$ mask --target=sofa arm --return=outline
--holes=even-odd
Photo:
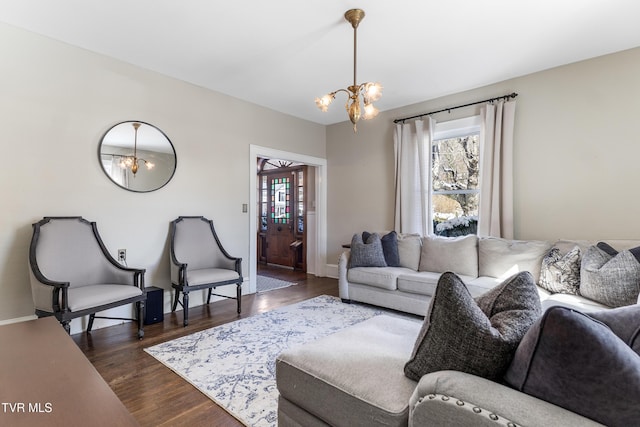
[[[339,257],[338,265],[339,281],[339,297],[344,300],[350,300],[349,295],[347,275],[350,256],[350,250],[345,250]]]
[[[472,425],[477,426],[506,425],[510,422],[517,425],[534,426],[545,426],[556,425],[582,427],[602,425],[587,418],[547,402],[528,395],[511,388],[477,376],[456,371],[439,371],[423,376],[410,399],[409,408],[409,426],[414,427],[430,425]]]

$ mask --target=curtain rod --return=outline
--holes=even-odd
[[[513,93],[480,101],[470,103],[462,105],[446,108],[438,110],[409,117],[402,118],[393,120],[394,123],[404,122],[407,120],[418,118],[425,116],[447,111],[448,112],[455,109],[462,108],[483,103],[493,102],[502,99],[506,100],[517,97],[519,95],[514,92]]]

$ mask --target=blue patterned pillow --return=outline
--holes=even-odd
[[[362,267],[386,267],[387,265],[385,260],[380,236],[376,234],[372,234],[368,239],[367,243],[363,242],[361,234],[354,234],[351,243],[351,251],[349,264],[349,268]]]

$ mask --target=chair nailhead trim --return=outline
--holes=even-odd
[[[473,411],[476,413],[481,413],[481,409],[477,407],[473,407]]]
[[[459,406],[464,406],[464,402],[460,400],[459,400],[455,402],[457,403],[456,404]]]
[[[494,421],[499,419],[499,417],[498,416],[494,414],[490,414],[489,416],[493,421],[494,419]]]
[[[517,427],[517,425],[512,422],[510,422],[506,425],[509,427]]]
[[[443,402],[444,401],[448,401],[449,399],[449,397],[444,395],[442,397]]]
[[[436,395],[434,394],[430,394],[426,397],[428,397],[428,399],[432,400],[436,398]]]

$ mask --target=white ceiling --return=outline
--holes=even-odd
[[[379,81],[384,87],[383,97],[375,104],[383,111],[486,85],[560,65],[640,46],[640,0],[359,0],[265,0],[0,0],[0,21],[242,99],[321,124],[341,122],[347,119],[343,106],[346,101],[344,94],[338,94],[328,113],[322,113],[315,107],[314,98],[353,83],[353,30],[342,16],[350,8],[363,8],[367,15],[358,28],[358,82]]]

